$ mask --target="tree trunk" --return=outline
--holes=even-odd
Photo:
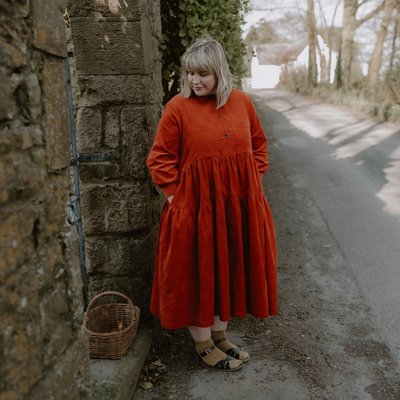
[[[327,45],[329,49],[329,53],[327,69],[327,80],[330,85],[331,77],[332,56],[332,38],[334,23],[335,18],[337,11],[338,8],[342,0],[338,0],[337,5],[336,5],[332,19],[332,22],[330,28],[328,29],[327,36]]]
[[[342,32],[341,59],[341,74],[344,85],[349,86],[351,81],[351,64],[352,58],[354,37],[356,29],[365,22],[374,16],[384,8],[385,1],[383,1],[381,5],[361,19],[356,21],[356,15],[358,8],[366,2],[364,0],[358,5],[358,0],[344,0],[344,6]]]
[[[398,0],[396,5],[397,13],[398,23],[400,29],[400,0]]]
[[[345,0],[344,3],[342,33],[341,61],[341,69],[342,81],[345,86],[348,86],[350,82],[350,76],[352,56],[353,44],[354,37],[356,25],[357,0]]]
[[[335,70],[335,78],[336,88],[339,89],[343,86],[341,68],[341,46],[339,52],[339,53]]]
[[[323,83],[327,82],[327,61],[325,55],[322,50],[319,44],[318,37],[317,38],[317,42],[316,49],[317,49],[320,60],[320,68],[321,72],[320,79],[321,83]]]
[[[369,77],[370,81],[374,86],[377,82],[379,77],[379,72],[382,64],[382,60],[383,46],[386,38],[388,25],[390,24],[391,18],[396,1],[397,0],[386,0],[385,5],[384,11],[384,15],[382,19],[381,26],[377,38],[371,60],[369,70]]]
[[[307,20],[307,24],[309,41],[309,67],[308,82],[309,86],[316,86],[317,82],[317,70],[316,49],[317,41],[316,24],[314,12],[314,0],[308,0]]]
[[[387,85],[389,85],[392,77],[394,59],[395,57],[396,45],[396,41],[398,33],[399,21],[395,20],[395,26],[393,35],[392,44],[391,54],[389,66],[388,71],[386,75],[386,79],[385,80]],[[400,1],[398,1],[398,7],[397,5],[398,11],[397,10],[398,15],[399,20],[400,18],[399,10],[400,8]]]

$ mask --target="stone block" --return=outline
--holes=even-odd
[[[97,237],[86,236],[85,243],[85,263],[87,274],[90,275],[101,273],[108,273],[108,268],[107,245],[104,239]]]
[[[2,263],[0,263],[2,273],[14,269],[33,258],[35,254],[35,248],[33,238],[33,232],[36,218],[37,210],[30,207],[19,207],[15,206],[7,210],[0,210],[0,249],[2,252],[1,257]]]
[[[0,399],[89,399],[86,386],[89,382],[89,361],[87,347],[81,325],[83,314],[82,294],[76,276],[80,277],[76,240],[66,241],[64,233],[65,206],[70,185],[65,167],[70,163],[70,137],[67,92],[64,64],[60,57],[65,55],[65,25],[62,19],[64,1],[22,0],[0,0],[0,130],[0,355]]]
[[[0,187],[7,190],[9,199],[19,197],[27,198],[31,195],[33,190],[41,183],[45,181],[46,175],[45,171],[46,166],[44,157],[40,160],[34,161],[30,154],[26,152],[12,152],[2,156],[0,162]]]
[[[60,244],[57,242],[51,242],[41,249],[40,250],[38,255],[39,257],[38,264],[36,268],[36,278],[39,290],[44,290],[42,289],[49,288],[53,284],[54,280],[54,273],[59,270],[63,263],[62,250]],[[39,230],[39,227],[35,228]]]
[[[136,385],[146,358],[150,350],[153,335],[153,331],[140,324],[139,328],[131,346],[122,360],[105,360],[95,359],[91,360],[91,381],[92,399],[95,400],[105,399],[106,396],[109,400],[126,399],[132,399]]]
[[[37,290],[38,290],[35,278],[34,272],[28,267],[27,263],[30,260],[25,260],[26,263],[20,266],[15,270],[9,270],[0,278],[2,283],[2,290],[0,294],[1,300],[0,307],[1,315],[10,313],[10,314],[14,313],[16,322],[20,321],[21,322],[29,316],[31,319],[37,317],[38,301]]]
[[[72,97],[74,110],[78,109],[78,102],[80,95],[79,89],[77,81],[77,76],[75,64],[75,59],[73,55],[69,55],[68,59],[69,63],[70,74],[71,82]]]
[[[133,276],[138,274],[141,275],[151,270],[149,260],[149,246],[148,237],[139,239],[129,238],[123,238],[114,240],[108,243],[107,250],[108,248],[108,259],[109,273],[112,275],[122,275]]]
[[[148,226],[147,195],[147,184],[106,184],[102,185],[94,185],[84,188],[81,193],[82,199],[82,209],[84,233],[88,235],[109,232],[117,233],[130,232],[149,227]]]
[[[5,399],[20,398],[28,398],[29,387],[36,383],[40,377],[42,371],[40,362],[42,342],[39,333],[32,321],[35,321],[32,317],[26,314],[24,319],[20,320],[13,314],[2,314],[0,321],[2,360],[0,371],[2,379],[0,386],[1,393]]]
[[[43,145],[42,133],[40,127],[37,125],[31,125],[27,126],[17,119],[9,122],[4,128],[0,130],[0,153],[7,153],[13,150],[26,149],[31,147],[35,145]]]
[[[125,237],[109,239],[105,239],[97,236],[87,236],[85,244],[86,265],[88,275],[104,274],[109,276],[124,275],[129,276],[147,274],[151,269],[149,258],[149,236],[143,238],[137,239],[130,237]]]
[[[43,134],[41,129],[39,125],[30,125],[28,128],[30,139],[33,145],[37,145],[42,146],[43,144]]]
[[[43,234],[45,237],[49,237],[59,232],[61,228],[65,224],[66,212],[66,206],[68,199],[68,193],[71,188],[67,173],[67,171],[62,171],[60,174],[52,176],[48,181],[46,190],[39,196],[40,200],[45,206],[44,220],[42,226],[43,230]],[[55,203],[54,199],[58,199]]]
[[[26,44],[26,37],[23,32],[28,29],[24,21],[17,21],[13,18],[7,19],[8,20],[3,19],[0,28],[0,56],[1,64],[10,72],[16,69],[25,66],[27,63],[28,48]],[[1,11],[0,15],[3,15]]]
[[[162,108],[159,104],[156,104],[152,105],[147,105],[146,108],[147,127],[148,133],[149,145],[151,146],[154,141],[158,126],[162,113]]]
[[[25,124],[29,123],[33,123],[42,112],[41,95],[41,91],[37,75],[30,72],[25,72],[24,74],[14,73],[9,80],[11,83],[11,90],[13,93],[13,99],[9,106],[10,119],[11,118],[15,117],[16,113],[19,112],[19,119],[25,122]]]
[[[144,178],[148,177],[148,172],[146,164],[146,159],[149,152],[149,144],[147,128],[146,109],[145,107],[124,107],[121,112],[121,120],[122,144],[124,151],[128,174],[135,178]]]
[[[149,77],[149,95],[150,103],[162,104],[163,100],[162,76],[162,65],[160,60],[154,64],[153,73]]]
[[[44,347],[42,353],[42,358],[44,366],[47,366],[55,362],[60,355],[64,352],[70,339],[71,339],[72,333],[71,327],[69,323],[65,321],[58,321],[54,325],[54,330],[51,334]]]
[[[24,150],[36,145],[43,146],[43,135],[41,129],[39,125],[31,125],[27,126],[23,124],[18,120],[14,120],[9,123],[3,130],[0,130],[0,153],[7,153],[12,150]]]
[[[45,58],[43,65],[43,99],[45,114],[43,123],[48,156],[48,171],[55,171],[67,167],[70,163],[71,154],[70,145],[71,141],[70,134],[67,86],[64,63],[62,59],[55,59]]]
[[[30,117],[31,122],[35,121],[37,117],[41,114],[42,110],[41,97],[41,91],[38,78],[36,74],[30,73],[25,77],[24,81],[26,85],[28,98],[28,106]]]
[[[104,143],[106,148],[115,149],[119,147],[120,131],[120,108],[110,108],[105,110],[103,118],[104,134]]]
[[[32,0],[33,39],[34,46],[51,54],[64,58],[67,56],[66,45],[66,36],[65,23],[63,19],[63,16],[65,8],[65,0],[57,0],[53,2],[49,2],[45,0]]]
[[[28,16],[29,12],[29,0],[22,0],[18,1],[12,0],[2,0],[0,3],[0,15],[8,15],[14,18],[24,18]]]
[[[64,353],[59,356],[56,362],[46,372],[42,378],[29,393],[27,397],[30,400],[42,400],[46,399],[69,400],[75,399],[84,400],[89,400],[91,397],[88,388],[90,382],[89,367],[90,369],[87,343],[84,334],[83,329],[79,330],[76,340],[70,342]]]
[[[123,19],[140,20],[141,17],[138,0],[119,0],[115,1],[111,0],[67,0],[67,6],[69,17],[90,17],[101,21],[103,17],[117,17]]]
[[[68,312],[67,295],[65,284],[62,281],[54,286],[53,290],[46,296],[40,304],[39,309],[40,309],[42,333],[43,337],[49,339],[54,332],[56,327],[55,321],[59,321],[61,315]]]
[[[147,103],[158,103],[162,102],[161,73],[159,74],[160,82],[153,78],[154,74],[144,75],[99,75],[95,76],[89,75],[82,75],[78,76],[78,83],[80,94],[78,103],[79,107],[95,107],[99,105],[108,106],[112,106],[128,104]]]
[[[77,113],[76,132],[76,138],[77,150],[78,152],[96,150],[101,148],[101,141],[102,137],[101,130],[101,124],[102,120],[101,115],[101,110],[92,108],[80,108]]]
[[[131,276],[127,276],[107,277],[98,275],[89,278],[89,284],[88,286],[90,299],[94,298],[97,294],[107,291],[116,291],[124,294],[129,298],[130,298],[134,305],[140,308],[145,307],[150,304],[151,290],[151,282],[147,282],[145,286],[142,279],[133,275]]]
[[[0,67],[0,121],[5,120],[9,120],[13,118],[14,111],[15,107],[15,103],[12,97],[12,90],[9,78],[4,70]]]
[[[151,72],[152,61],[145,62],[151,55],[151,51],[147,48],[143,46],[142,33],[142,25],[140,21],[109,20],[100,22],[78,18],[77,20],[72,18],[71,23],[72,40],[74,45],[74,56],[76,60],[76,67],[79,74],[143,74]]]
[[[75,227],[71,227],[59,235],[64,257],[63,267],[65,271],[69,284],[67,292],[68,296],[68,301],[70,305],[72,316],[71,324],[75,331],[80,329],[84,316],[83,307],[84,309],[83,296],[83,284],[80,265],[79,242],[77,231]]]
[[[160,1],[153,1],[149,2],[146,2],[147,8],[147,18],[149,19],[151,27],[152,27],[152,33],[154,37],[161,37],[162,30],[161,13],[161,8]],[[157,45],[157,49],[159,52],[159,49]]]
[[[150,22],[148,18],[143,18],[141,22],[142,32],[142,47],[147,50],[144,53],[144,67],[146,72],[152,72],[154,67],[154,62],[157,58],[160,59],[160,53],[158,48],[159,46],[159,42],[153,34],[152,30],[153,30]]]
[[[84,163],[80,163],[79,168],[79,178],[83,181],[89,181],[93,180],[98,181],[106,181],[110,179],[115,179],[123,177],[120,165],[115,162],[97,162],[94,164]]]

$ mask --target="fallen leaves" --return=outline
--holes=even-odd
[[[145,374],[141,373],[143,374],[140,376],[139,386],[144,389],[146,390],[150,390],[154,385],[159,377],[160,377],[162,373],[166,371],[166,365],[162,363],[160,359],[158,359],[150,364],[148,367],[144,368],[144,370]]]
[[[148,390],[152,388],[153,386],[154,385],[150,382],[139,382],[140,387],[141,387],[146,390]]]

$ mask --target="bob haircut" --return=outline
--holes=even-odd
[[[229,69],[225,54],[219,42],[209,36],[203,36],[190,46],[188,50],[183,54],[182,59],[181,88],[181,95],[185,98],[189,98],[193,92],[189,84],[187,75],[189,71],[206,71],[215,74],[217,82],[216,101],[217,99],[217,109],[222,107],[228,100],[234,85],[234,78]]]

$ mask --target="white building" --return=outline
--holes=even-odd
[[[276,43],[278,44],[261,44],[255,46],[255,51],[256,57],[253,57],[251,67],[251,84],[252,88],[273,88],[278,84],[282,66],[289,64],[291,68],[304,67],[308,68],[309,58],[309,53],[308,38],[303,38],[292,44]],[[329,57],[329,49],[321,36],[318,36],[319,48],[327,61]],[[332,52],[332,58],[330,80],[333,84],[335,74],[335,70],[338,56],[336,52]],[[320,82],[321,78],[320,57],[317,50],[318,81]]]

